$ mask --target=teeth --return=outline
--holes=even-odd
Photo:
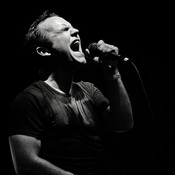
[[[78,40],[73,43],[76,44],[74,43],[79,43],[79,42]]]

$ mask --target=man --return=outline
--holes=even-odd
[[[81,47],[81,41],[79,35],[79,31],[72,26],[68,21],[54,13],[50,13],[49,11],[45,11],[31,26],[26,36],[26,43],[30,51],[41,61],[40,68],[40,72],[42,75],[42,79],[32,84],[23,91],[17,95],[12,104],[11,109],[11,125],[9,131],[9,142],[12,158],[14,164],[15,172],[19,175],[86,175],[107,175],[109,172],[106,162],[102,134],[106,130],[110,130],[114,132],[124,132],[130,130],[133,125],[133,120],[131,104],[127,93],[124,86],[117,66],[118,62],[117,58],[115,59],[110,59],[110,53],[114,52],[118,55],[118,48],[112,45],[104,43],[101,39],[97,44],[97,47],[100,57],[93,57],[89,49],[86,49],[84,54]],[[80,67],[87,63],[87,59],[93,61],[100,65],[104,71],[105,83],[107,90],[107,99],[102,93],[94,84],[87,82],[74,82],[73,78],[75,73]]]

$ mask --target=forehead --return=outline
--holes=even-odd
[[[51,30],[60,28],[62,26],[71,26],[71,25],[68,21],[61,17],[57,16],[52,16],[54,17],[50,17],[46,19],[46,20],[41,23],[40,23],[38,27],[41,28],[49,30],[49,29]]]

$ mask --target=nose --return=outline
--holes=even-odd
[[[71,28],[70,30],[70,34],[73,36],[77,36],[79,34],[79,30],[75,28]]]

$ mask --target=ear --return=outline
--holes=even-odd
[[[42,56],[50,56],[51,55],[50,51],[49,51],[43,47],[37,47],[36,50],[37,53]]]

